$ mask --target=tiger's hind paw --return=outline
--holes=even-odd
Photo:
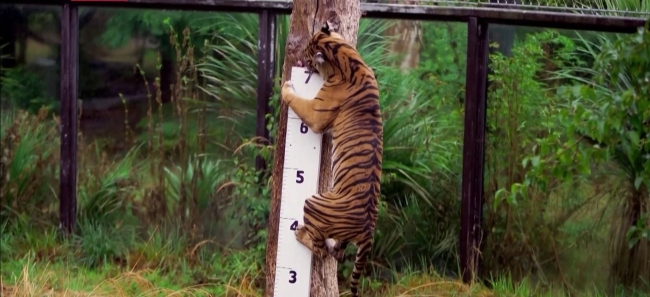
[[[313,243],[309,235],[306,231],[305,226],[301,224],[299,224],[296,228],[294,232],[297,240],[309,249],[312,250],[313,248]]]

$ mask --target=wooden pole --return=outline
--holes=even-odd
[[[320,29],[326,21],[330,21],[335,29],[353,45],[356,45],[359,22],[361,17],[360,0],[319,0],[315,1],[295,0],[293,4],[293,8],[290,20],[290,28],[286,43],[285,56],[282,77],[282,84],[290,77],[291,69],[299,61],[303,61],[303,51],[309,39],[315,31]],[[277,244],[283,169],[288,106],[282,103],[280,107],[280,116],[276,146],[274,153],[274,162],[272,180],[272,189],[266,253],[266,278],[265,297],[273,296],[276,266]],[[311,283],[311,297],[339,297],[337,277],[337,263],[331,256],[324,260],[313,257]],[[330,186],[331,166],[331,136],[324,135],[323,140],[319,187],[319,191],[324,191]]]

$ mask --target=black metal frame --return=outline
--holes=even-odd
[[[501,24],[610,32],[631,33],[644,26],[646,19],[631,17],[617,17],[576,13],[535,10],[525,10],[523,6],[511,5],[483,5],[479,7],[448,7],[362,3],[361,7],[365,17],[377,18],[467,22],[468,26],[468,38],[463,159],[460,252],[462,275],[465,282],[471,281],[478,271],[480,241],[482,237],[481,218],[483,199],[483,184],[486,117],[486,98],[488,39],[487,29],[489,24]],[[79,6],[193,10],[250,13],[259,13],[260,19],[257,101],[257,136],[268,138],[265,115],[269,110],[268,100],[272,93],[274,70],[275,23],[277,14],[291,14],[292,2],[274,1],[194,0],[114,0],[110,1],[92,0],[12,0],[8,3],[24,4],[62,5],[61,30],[61,147],[60,212],[61,227],[68,233],[73,232],[76,222],[76,179],[77,167],[76,156],[77,126],[76,115],[77,105],[78,37],[79,31],[77,10]],[[259,157],[256,162],[257,169],[265,169],[267,164]]]
[[[481,220],[484,191],[483,187],[484,169],[485,135],[486,131],[486,111],[487,107],[486,96],[488,49],[488,22],[471,17],[468,22],[468,33],[465,102],[462,186],[461,224],[460,241],[460,262],[465,263],[461,268],[463,281],[469,282],[477,271],[480,259],[478,251],[482,237]]]
[[[269,99],[273,93],[273,79],[275,75],[274,58],[275,58],[274,51],[276,35],[276,16],[274,12],[267,10],[263,10],[259,15],[258,60],[257,113],[257,119],[256,136],[268,140],[270,139],[267,127],[266,115],[270,112]],[[264,176],[264,171],[268,168],[265,161],[260,155],[256,159],[256,169],[260,171],[260,176]]]
[[[70,3],[63,3],[61,15],[61,64],[60,89],[61,128],[60,189],[60,226],[68,233],[72,233],[76,224],[76,216],[77,202],[76,195],[77,167],[77,94],[78,68],[78,37],[79,33],[78,20],[78,7]]]

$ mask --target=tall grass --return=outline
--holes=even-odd
[[[57,180],[59,140],[58,136],[57,125],[43,125],[49,115],[47,109],[41,109],[37,116],[23,111],[4,111],[2,117],[2,128],[0,135],[2,158],[0,162],[0,195],[2,200],[0,214],[1,222],[7,222],[34,209],[40,209],[41,216],[37,219],[51,219],[56,213],[56,206],[52,203],[57,200],[58,189],[54,186]]]

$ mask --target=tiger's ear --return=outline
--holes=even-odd
[[[321,29],[321,33],[322,32],[328,35],[331,33],[330,28],[330,22],[328,21],[327,20]]]

